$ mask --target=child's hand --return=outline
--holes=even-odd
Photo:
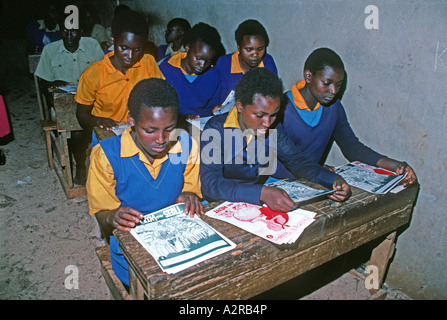
[[[402,183],[404,187],[413,184],[417,182],[417,177],[413,169],[405,162],[401,162],[397,167],[395,172],[399,175],[403,174],[407,171],[407,175],[403,181],[402,179]]]
[[[299,203],[293,201],[287,193],[287,192],[279,188],[268,186],[262,186],[260,200],[268,206],[272,210],[278,212],[288,212],[292,210],[297,207]]]
[[[176,203],[185,203],[185,212],[187,215],[189,214],[191,218],[195,216],[193,215],[195,214],[199,216],[204,214],[203,209],[203,207],[198,196],[195,194],[191,192],[183,192],[178,197],[177,196]]]
[[[341,202],[346,200],[351,196],[352,192],[349,185],[347,183],[341,176],[337,176],[337,177],[334,181],[333,186],[333,190],[337,190],[336,191],[328,196],[332,200]]]
[[[139,212],[139,211],[129,207],[119,207],[116,211],[113,217],[112,225],[117,229],[124,232],[128,232],[143,218],[143,214]]]

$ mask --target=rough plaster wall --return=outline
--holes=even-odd
[[[447,2],[442,0],[424,1],[357,1],[353,0],[281,1],[258,0],[254,1],[218,0],[180,0],[156,1],[137,0],[128,2],[134,8],[148,13],[152,20],[151,38],[157,45],[164,42],[164,32],[167,22],[174,17],[185,17],[192,25],[200,21],[211,24],[219,30],[227,53],[235,51],[234,31],[239,23],[248,18],[259,19],[268,30],[271,41],[268,51],[275,59],[282,79],[287,90],[296,81],[302,79],[302,69],[305,59],[312,50],[322,46],[330,47],[339,53],[344,61],[348,74],[348,85],[343,100],[352,127],[362,141],[374,149],[393,158],[408,161],[417,172],[421,185],[421,190],[410,227],[399,236],[396,253],[387,277],[387,283],[400,288],[413,298],[426,299],[447,299],[446,204],[446,178],[447,156],[445,138],[447,134],[446,124],[447,98]],[[364,25],[366,17],[365,6],[375,4],[379,11],[379,30],[367,30]],[[328,157],[328,163],[335,165],[346,162],[336,145]]]

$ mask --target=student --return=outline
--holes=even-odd
[[[35,72],[35,75],[42,79],[41,83],[42,91],[47,97],[47,101],[52,105],[52,97],[49,93],[48,88],[54,86],[60,86],[68,83],[77,84],[82,73],[89,65],[104,58],[104,54],[98,43],[94,39],[81,37],[81,29],[67,29],[61,22],[61,40],[51,43],[45,46]],[[73,154],[76,164],[76,174],[74,178],[74,183],[83,185],[85,182],[85,176],[86,148],[89,141],[85,139],[82,131],[71,131],[71,137],[68,142],[70,150]]]
[[[367,164],[383,168],[400,174],[407,172],[407,176],[403,181],[404,186],[417,182],[416,175],[412,168],[405,162],[395,160],[378,153],[361,143],[350,126],[344,109],[338,97],[345,75],[344,65],[341,59],[333,50],[326,48],[319,48],[311,53],[304,64],[304,81],[299,81],[286,93],[287,101],[282,122],[285,130],[298,149],[311,159],[318,162],[324,161],[323,154],[333,138],[346,158],[350,161],[360,161]],[[291,173],[283,167],[279,166],[278,177],[290,177]]]
[[[32,22],[27,25],[26,30],[27,54],[39,54],[43,51],[44,46],[50,43],[61,39],[60,34],[60,30],[58,22],[60,13],[59,12],[59,8],[55,1],[47,1],[45,7],[44,18]]]
[[[185,48],[186,52],[180,52],[169,58],[164,60],[159,66],[166,79],[176,90],[178,94],[180,103],[180,117],[188,119],[194,119],[198,117],[202,117],[211,116],[214,111],[220,107],[219,102],[220,86],[219,77],[215,70],[211,67],[217,53],[221,51],[222,46],[219,33],[216,29],[204,23],[198,23],[186,33],[184,40]]]
[[[112,31],[115,51],[109,53],[101,60],[96,62],[90,66],[82,73],[75,97],[78,104],[76,116],[88,137],[92,136],[92,127],[97,126],[110,130],[120,123],[127,122],[127,99],[131,90],[136,83],[143,79],[151,77],[164,78],[152,56],[143,53],[143,47],[148,35],[148,25],[144,16],[134,11],[127,10],[114,17],[112,24]],[[97,142],[94,138],[93,145]]]
[[[201,193],[200,189],[198,147],[186,131],[182,131],[176,140],[172,142],[172,135],[176,127],[179,104],[175,89],[164,80],[155,78],[141,80],[131,91],[128,101],[128,121],[132,128],[126,129],[122,135],[100,141],[92,150],[87,185],[89,213],[96,217],[104,236],[109,237],[110,251],[112,266],[117,276],[125,285],[129,286],[128,264],[119,248],[118,240],[111,234],[114,228],[127,233],[145,215],[176,203],[185,203],[185,212],[191,216],[203,214],[203,208],[200,202]]]
[[[183,38],[185,33],[191,29],[191,26],[187,20],[182,18],[175,18],[168,22],[167,27],[165,32],[165,36],[166,44],[160,45],[157,49],[157,62],[162,60],[179,52],[185,52],[185,49],[183,45]]]
[[[201,136],[201,175],[202,191],[205,197],[215,200],[224,200],[236,202],[246,202],[260,205],[265,204],[273,211],[288,212],[298,204],[291,200],[285,191],[274,187],[263,185],[267,178],[275,172],[275,161],[279,160],[296,175],[336,190],[329,198],[338,201],[345,201],[351,194],[350,188],[343,178],[311,161],[295,148],[293,143],[286,135],[281,125],[274,123],[279,112],[283,88],[281,80],[271,71],[265,68],[254,68],[245,73],[236,87],[235,92],[236,104],[230,112],[215,116],[208,121]],[[263,157],[268,151],[269,156],[267,162]]]
[[[253,68],[260,67],[266,67],[278,75],[277,68],[272,56],[267,53],[267,48],[269,44],[269,38],[263,25],[256,20],[246,20],[239,25],[235,32],[235,38],[237,46],[237,51],[233,53],[220,57],[217,62],[215,67],[221,78],[221,103],[225,100],[230,92],[234,89],[244,73]]]
[[[103,50],[105,50],[110,46],[109,39],[107,35],[106,28],[101,24],[99,16],[94,6],[90,5],[85,5],[80,8],[80,21],[81,27],[83,31],[82,36],[85,37],[91,37],[97,41],[100,45]]]

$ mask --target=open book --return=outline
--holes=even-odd
[[[287,193],[294,202],[299,202],[301,206],[304,202],[308,202],[309,200],[317,198],[323,195],[329,194],[335,192],[335,190],[329,189],[325,189],[321,190],[313,188],[293,180],[289,179],[283,179],[265,184],[268,186],[276,187],[282,189],[287,192]]]
[[[142,246],[151,254],[163,271],[170,273],[176,273],[202,261],[233,249],[236,245],[230,240],[223,236],[202,220],[197,217],[192,218],[184,213],[184,203],[173,205],[152,213],[145,215],[141,223],[131,230],[131,233]]]
[[[233,89],[222,104],[222,108],[218,109],[212,116],[222,114],[228,112],[232,109],[235,104],[235,93]],[[198,128],[202,131],[203,131],[204,127],[208,121],[213,117],[211,116],[207,117],[200,117],[194,120],[186,120],[190,123]]]
[[[316,213],[301,209],[297,209],[290,212],[275,212],[265,206],[260,206],[248,203],[237,202],[235,203],[227,201],[206,213],[207,216],[227,222],[255,235],[279,245],[284,244],[290,244],[295,242],[306,228],[315,220],[314,217]]]
[[[394,172],[368,165],[358,161],[356,161],[337,167],[336,173],[343,177],[348,184],[369,192],[379,194],[385,194],[395,187],[398,183],[406,177],[407,173],[401,175],[397,175]]]

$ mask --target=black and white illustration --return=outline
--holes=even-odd
[[[383,173],[387,170],[380,169],[375,167],[369,166],[357,161],[357,162],[348,163],[337,168],[337,174],[343,177],[348,184],[369,192],[379,194],[384,194],[391,190],[395,186],[403,179],[405,178],[406,174],[400,175],[396,175],[391,172]]]
[[[306,201],[320,196],[334,192],[334,190],[319,190],[308,186],[293,180],[288,179],[285,179],[266,184],[269,186],[276,187],[282,189],[287,192],[287,193],[293,201],[300,202]]]
[[[212,228],[202,220],[196,217],[192,218],[184,213],[184,204],[176,204],[145,216],[142,222],[131,231],[134,236],[146,249],[153,257],[164,271],[168,273],[175,273],[185,269],[204,260],[235,248],[235,244]]]

